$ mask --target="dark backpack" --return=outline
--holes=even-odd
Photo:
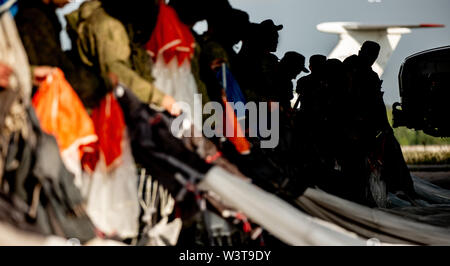
[[[84,210],[82,197],[74,182],[74,177],[65,167],[61,159],[59,149],[55,138],[43,132],[40,128],[39,123],[32,109],[28,109],[29,135],[25,140],[19,132],[13,133],[5,163],[5,171],[3,189],[12,198],[16,197],[22,201],[28,206],[27,221],[38,228],[39,233],[46,235],[56,235],[66,238],[76,238],[83,242],[87,242],[95,237],[94,227]]]

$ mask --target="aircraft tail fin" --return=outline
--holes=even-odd
[[[375,41],[380,44],[381,48],[380,56],[379,57],[373,68],[380,76],[382,75],[390,57],[397,47],[403,34],[407,34],[411,32],[411,29],[424,28],[434,28],[445,27],[441,24],[414,24],[410,25],[388,24],[366,24],[351,22],[328,22],[317,25],[317,30],[328,33],[339,34],[340,38],[338,44],[328,57],[343,60],[353,54],[357,54],[362,44],[367,40]]]

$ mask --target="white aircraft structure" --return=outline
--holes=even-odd
[[[411,33],[411,29],[422,28],[428,28],[445,27],[441,24],[429,24],[407,25],[385,25],[365,24],[353,22],[328,22],[317,25],[317,30],[328,33],[339,34],[340,36],[339,42],[329,56],[329,58],[335,58],[342,61],[350,55],[357,54],[363,43],[367,40],[374,41],[380,44],[381,48],[380,54],[378,59],[372,69],[381,77],[390,57],[397,47],[402,37],[402,35]]]

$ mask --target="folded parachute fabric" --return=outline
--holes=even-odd
[[[297,204],[309,214],[327,221],[334,223],[363,237],[380,239],[380,241],[398,244],[444,245],[450,245],[450,228],[436,226],[412,219],[405,214],[406,209],[394,211],[379,209],[374,209],[351,202],[319,190],[309,189],[297,200]]]
[[[121,164],[122,149],[124,134],[126,127],[122,110],[115,97],[111,92],[103,98],[98,106],[94,109],[93,109],[91,117],[94,124],[96,134],[98,137],[98,142],[89,144],[89,145],[83,147],[84,155],[82,160],[83,168],[93,172],[102,155],[103,159],[108,171],[113,170]]]
[[[234,77],[227,65],[223,62],[221,69],[216,71],[217,77],[221,85],[225,90],[227,97],[228,102],[234,103],[236,106],[238,103],[242,103],[242,108],[236,109],[236,113],[238,120],[245,119],[245,108],[246,100],[239,85],[237,81]]]
[[[97,107],[93,109],[91,115],[98,141],[81,147],[83,152],[82,165],[86,173],[82,175],[82,180],[77,183],[86,202],[86,211],[97,228],[107,235],[120,237],[122,239],[133,238],[138,235],[139,206],[137,195],[137,169],[131,151],[131,147],[122,110],[114,95],[110,92],[102,99]]]
[[[32,103],[41,124],[42,129],[47,133],[54,135],[57,140],[58,144],[63,152],[73,146],[92,142],[97,140],[95,132],[94,126],[87,112],[78,96],[65,78],[63,72],[59,69],[55,69],[53,73],[47,77],[41,85],[33,98]]]
[[[137,186],[137,170],[131,150],[131,146],[122,110],[114,95],[110,92],[101,100],[99,105],[92,112],[92,118],[98,138],[97,142],[82,147],[83,153],[82,164],[86,173],[82,177],[82,181],[78,184],[86,201],[86,210],[96,227],[105,234],[111,236],[116,236],[122,239],[133,238],[139,234],[139,208]]]
[[[89,116],[80,99],[65,79],[61,70],[58,69],[44,81],[33,99],[33,105],[39,118],[42,128],[57,139],[64,163],[70,172],[75,175],[75,184],[81,192],[86,203],[86,210],[92,221],[99,230],[108,235],[116,235],[122,238],[128,238],[135,237],[138,233],[138,226],[139,208],[137,196],[137,170],[131,153],[129,140],[126,134],[126,128],[122,110],[112,93],[106,95],[92,113],[92,117]]]
[[[77,179],[81,177],[81,165],[80,161],[83,156],[83,152],[79,147],[93,143],[98,140],[93,122],[78,96],[66,79],[63,72],[59,69],[55,69],[42,83],[32,100],[32,104],[35,110],[43,131],[54,136],[56,139],[66,166],[75,175]]]
[[[175,10],[161,1],[159,11],[158,19],[150,40],[145,46],[155,62],[152,69],[152,73],[155,78],[155,86],[163,92],[173,97],[176,101],[181,102],[180,106],[185,114],[187,113],[191,123],[194,123],[194,111],[202,115],[202,104],[201,100],[196,101],[194,96],[198,94],[197,84],[191,70],[191,60],[194,54],[195,40],[188,26],[182,23],[179,19]],[[195,123],[201,129],[200,121]]]
[[[243,129],[244,124],[240,123],[243,119],[245,122],[245,100],[238,84],[225,64],[222,64],[221,70],[217,74],[218,79],[225,91],[227,97],[222,97],[222,102],[225,107],[224,120],[225,118],[224,129],[224,134],[227,139],[229,139],[239,153],[244,155],[250,153],[250,143],[246,138]],[[234,107],[230,105],[234,103]],[[236,104],[242,104],[240,106]]]
[[[145,46],[152,56],[156,58],[159,54],[163,55],[165,62],[169,63],[172,59],[176,58],[180,66],[185,60],[189,61],[192,57],[194,53],[195,44],[195,40],[188,26],[181,22],[175,10],[171,7],[164,3],[164,1],[160,1],[159,12],[156,25],[150,40]]]
[[[450,205],[450,190],[447,190],[435,185],[420,178],[413,176],[412,177],[414,184],[414,188],[417,194],[424,198],[426,200],[431,202],[435,204],[445,204]]]
[[[234,146],[237,152],[243,155],[249,154],[251,147],[249,142],[246,138],[243,130],[242,129],[241,124],[238,119],[234,111],[234,109],[224,96],[222,100],[225,107],[224,120],[225,118],[224,129],[224,135]]]
[[[94,225],[105,234],[109,236],[115,236],[124,239],[137,237],[139,230],[139,218],[140,212],[138,198],[138,182],[136,166],[132,155],[130,142],[125,129],[122,133],[123,139],[117,142],[121,145],[121,152],[120,163],[113,168],[107,166],[103,157],[96,163],[95,169],[90,175],[83,175],[82,193],[86,201],[86,210]]]
[[[240,179],[217,167],[213,167],[206,175],[199,185],[200,189],[214,192],[229,206],[241,211],[250,219],[287,244],[293,245],[366,245],[366,241],[352,233],[329,223],[315,219],[301,212],[278,197]]]
[[[93,172],[100,157],[104,158],[107,169],[113,169],[120,165],[122,152],[122,142],[126,128],[122,110],[120,106],[112,93],[107,94],[93,110],[90,117],[77,94],[66,80],[61,70],[57,69],[41,84],[39,89],[33,98],[32,103],[44,131],[52,135],[56,138],[62,154],[71,171],[75,173],[79,172],[75,163],[79,163],[82,158],[84,168]]]

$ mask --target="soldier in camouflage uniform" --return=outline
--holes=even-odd
[[[133,23],[125,23],[112,15],[105,10],[105,2],[111,2],[112,6],[114,1],[89,1],[81,5],[79,9],[66,16],[68,23],[68,30],[73,37],[79,54],[84,64],[93,68],[104,77],[108,77],[111,72],[116,75],[119,82],[130,88],[138,97],[141,101],[154,104],[162,107],[173,114],[178,114],[180,109],[176,107],[175,101],[172,97],[163,93],[153,85],[153,78],[151,72],[151,61],[149,56],[142,46],[139,46],[138,37],[142,38],[138,29]],[[140,9],[128,3],[123,6],[123,13],[132,12],[128,9]]]

